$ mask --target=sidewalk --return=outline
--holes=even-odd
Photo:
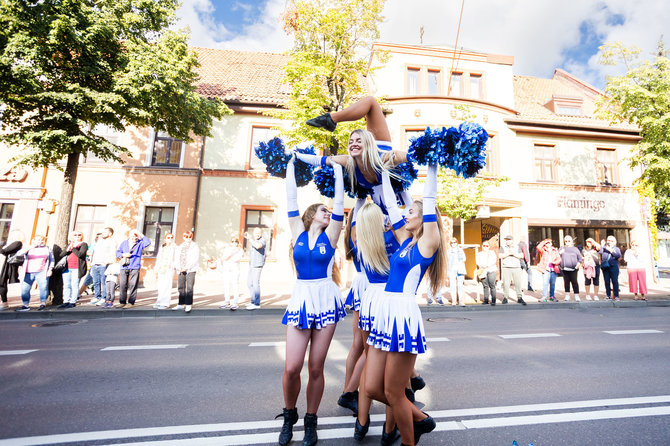
[[[204,316],[231,315],[238,313],[253,313],[245,308],[250,301],[245,292],[238,301],[239,309],[235,312],[218,308],[224,301],[222,280],[205,277],[196,279],[193,311],[187,315],[183,311],[159,310],[152,308],[156,298],[156,289],[139,288],[134,309],[107,309],[89,304],[93,295],[83,295],[75,308],[64,310],[49,306],[43,311],[36,311],[39,304],[38,292],[34,288],[31,294],[31,312],[15,312],[14,310],[22,305],[20,294],[20,284],[10,284],[8,300],[10,310],[0,311],[0,319],[29,318],[63,318],[77,316],[82,317],[138,317],[191,316],[195,314]],[[541,290],[529,291],[524,290],[523,296],[528,306],[517,305],[514,291],[510,290],[510,302],[504,306],[501,302],[503,295],[500,282],[497,289],[497,303],[495,307],[481,304],[482,296],[482,286],[473,280],[465,280],[466,306],[451,306],[448,289],[443,289],[444,305],[434,303],[428,306],[423,283],[417,295],[417,302],[424,312],[442,311],[507,310],[591,307],[670,306],[670,277],[664,274],[658,283],[648,283],[647,301],[634,301],[632,294],[628,292],[627,275],[624,270],[620,276],[620,301],[616,302],[605,300],[604,286],[600,286],[600,301],[586,301],[582,292],[582,302],[564,302],[563,279],[558,277],[556,284],[556,295],[558,303],[548,303],[540,302]],[[256,311],[271,311],[281,314],[289,300],[293,281],[282,282],[262,281],[261,309]],[[178,296],[176,288],[173,288],[171,306],[176,305]],[[343,289],[344,298],[348,289]],[[118,304],[118,290],[115,304]],[[247,288],[240,286],[241,291]]]

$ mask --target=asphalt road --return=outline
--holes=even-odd
[[[218,317],[201,317],[46,320],[17,320],[0,322],[0,445],[59,444],[223,445],[228,444],[275,444],[281,420],[272,420],[283,408],[281,385],[284,331],[277,312],[239,312]],[[420,356],[416,366],[429,385],[417,393],[418,403],[439,422],[437,431],[422,437],[421,445],[511,446],[514,439],[520,446],[599,445],[670,445],[670,307],[644,307],[459,313],[430,311],[425,322],[430,352]],[[326,389],[319,413],[320,445],[353,445],[353,417],[335,404],[342,387],[346,354],[352,338],[350,317],[339,325],[326,365]],[[378,444],[384,407],[374,404],[371,431],[363,444]],[[293,444],[300,444],[302,421],[298,422]],[[304,415],[304,394],[298,404],[300,416]]]

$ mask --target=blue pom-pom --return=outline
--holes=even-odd
[[[411,161],[399,164],[390,170],[395,176],[391,175],[391,182],[394,192],[398,193],[408,189],[419,174]]]
[[[428,126],[425,130],[423,135],[411,139],[407,157],[412,162],[422,165],[428,165],[437,164],[439,159],[440,143],[435,133]]]
[[[270,175],[281,178],[286,178],[286,167],[291,156],[290,154],[286,154],[284,145],[282,141],[278,136],[266,142],[261,142],[254,149],[256,156],[266,165],[266,170]],[[297,159],[294,165],[295,178],[297,186],[303,186],[309,183],[312,179],[314,167]],[[298,152],[315,155],[314,147],[310,146],[303,149],[297,149]]]
[[[314,171],[314,182],[321,195],[325,196],[333,199],[335,190],[335,180],[333,167],[325,166]],[[344,190],[346,194],[352,198],[365,198],[370,192],[368,189],[364,188],[358,184],[356,186],[356,191],[351,191],[351,184],[347,170],[343,168],[343,174]]]
[[[470,178],[476,176],[481,169],[485,166],[486,154],[486,144],[489,138],[488,134],[479,124],[468,122],[464,122],[459,125],[458,130],[459,137],[454,149],[454,153],[447,165],[458,174],[466,178]]]

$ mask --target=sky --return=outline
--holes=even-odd
[[[643,58],[652,59],[660,37],[664,34],[666,48],[670,49],[670,0],[665,0],[463,0],[387,0],[384,12],[385,19],[380,28],[380,42],[420,44],[420,26],[424,27],[423,44],[454,47],[462,3],[464,4],[458,47],[480,52],[515,56],[514,74],[550,78],[556,68],[561,68],[600,89],[605,87],[605,76],[622,74],[622,70],[603,66],[598,62],[598,47],[603,44],[620,41],[629,46],[635,45],[641,49]],[[178,12],[179,25],[191,28],[191,45],[215,48],[271,52],[285,52],[291,48],[292,42],[282,29],[279,18],[290,0],[182,0],[182,5]]]

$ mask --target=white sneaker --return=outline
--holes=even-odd
[[[192,308],[192,306],[191,305],[187,305],[184,307],[184,311],[187,313],[190,313]]]
[[[96,302],[96,306],[103,306],[105,304],[105,300],[103,299],[99,299],[97,303]]]
[[[586,296],[586,300],[590,301],[592,300],[591,296],[587,294]]]
[[[173,306],[172,310],[181,310],[185,308],[183,305],[178,305],[174,307]]]
[[[222,309],[229,309],[231,308],[231,304],[228,302],[225,303],[219,307]]]
[[[0,311],[4,311],[9,309],[10,308],[7,302],[1,302],[0,305]]]
[[[599,297],[598,296],[594,296],[594,300],[597,301],[599,301]]]
[[[452,302],[452,306],[456,306],[457,304],[457,303],[456,299],[453,299]]]
[[[566,302],[570,301],[570,297],[569,295],[565,297],[564,300]]]
[[[88,304],[91,305],[96,305],[98,303],[98,299],[97,298],[93,298],[93,300],[92,298]]]
[[[233,311],[237,310],[239,308],[238,305],[232,305],[231,307],[230,305],[230,310]]]
[[[246,307],[247,310],[252,310],[259,309],[260,307],[260,305],[256,305],[252,303],[248,303]]]
[[[579,296],[576,296],[575,299],[575,301],[580,302],[581,302],[581,300]]]

